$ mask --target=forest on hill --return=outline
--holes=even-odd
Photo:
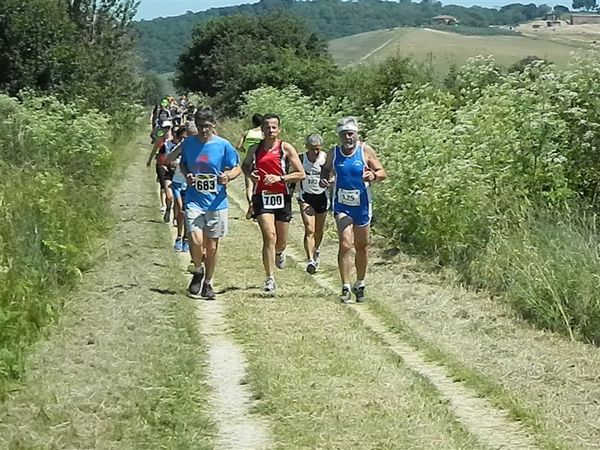
[[[514,3],[498,9],[475,6],[469,8],[455,5],[445,6],[441,3],[427,0],[417,3],[404,0],[397,2],[374,0],[358,0],[351,2],[335,0],[298,1],[294,0],[262,0],[256,4],[210,9],[206,11],[178,16],[137,22],[136,26],[139,37],[139,49],[145,69],[158,73],[173,72],[178,56],[189,45],[194,27],[203,22],[220,17],[236,15],[261,16],[277,10],[283,10],[304,19],[311,30],[326,39],[331,39],[374,30],[403,26],[410,26],[414,27],[431,24],[432,17],[439,15],[450,15],[456,17],[462,25],[470,27],[487,27],[491,25],[513,25],[539,17],[550,11],[550,6],[544,5]]]

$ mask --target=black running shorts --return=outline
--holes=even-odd
[[[284,204],[282,208],[276,209],[265,209],[263,203],[262,194],[255,194],[252,196],[253,214],[255,218],[263,214],[275,214],[275,220],[281,222],[290,222],[292,218],[292,214],[291,195],[284,195]]]
[[[157,181],[159,182],[161,189],[165,189],[166,187],[166,181],[168,180],[172,181],[174,174],[174,170],[166,167],[160,164],[156,164]]]
[[[324,192],[319,194],[302,193],[301,197],[298,198],[299,202],[307,204],[312,207],[316,214],[322,214],[327,212],[328,206],[328,201],[327,194]]]

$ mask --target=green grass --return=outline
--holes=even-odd
[[[354,35],[330,41],[329,48],[337,64],[343,67],[348,65],[379,62],[390,56],[398,56],[412,57],[417,61],[430,63],[440,71],[445,73],[451,65],[461,66],[469,57],[480,55],[492,55],[500,65],[508,66],[527,56],[535,56],[549,60],[564,68],[569,60],[570,53],[574,50],[574,46],[520,36],[470,36],[429,29],[398,28],[391,30],[384,30]],[[375,50],[387,42],[389,42],[377,51]]]

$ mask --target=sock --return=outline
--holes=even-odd
[[[351,285],[346,283],[344,284],[343,284],[342,288],[343,290],[346,289],[350,291],[351,289]]]
[[[205,286],[206,285],[212,286],[212,279],[206,279],[204,282]]]
[[[269,276],[268,275],[267,280],[270,280],[275,281],[273,276]]]
[[[355,288],[358,288],[365,287],[365,283],[364,280],[357,280],[357,282],[355,284]]]
[[[195,272],[197,273],[201,271],[203,271],[204,267],[203,263],[202,265],[201,263],[200,266],[196,267]]]

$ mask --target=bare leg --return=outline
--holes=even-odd
[[[286,249],[287,243],[287,236],[289,227],[289,223],[285,222],[275,221],[276,239],[275,250],[278,254],[282,252]]]
[[[300,203],[301,214],[304,226],[304,247],[307,257],[308,262],[314,258],[315,246],[315,218],[314,209],[306,203]]]
[[[205,250],[205,264],[206,268],[205,277],[206,280],[212,280],[216,265],[217,259],[217,254],[219,239],[211,238],[204,236]]]
[[[190,251],[194,264],[196,271],[201,267],[204,258],[203,239],[203,232],[199,230],[195,230],[190,233]]]
[[[274,277],[275,261],[275,252],[277,237],[274,216],[275,215],[266,213],[259,216],[257,218],[262,234],[263,241],[262,254],[262,260],[265,271],[267,277]]]
[[[315,214],[315,236],[314,240],[315,250],[319,248],[322,242],[324,233],[326,219],[328,214],[324,213],[320,214]],[[314,257],[314,250],[312,254]]]
[[[338,214],[336,217],[336,221],[338,232],[339,243],[338,254],[338,266],[342,284],[351,284],[352,253],[353,247],[353,226],[352,219],[347,216]]]
[[[354,246],[356,251],[355,260],[355,264],[357,275],[357,280],[362,281],[365,279],[368,262],[368,246],[369,242],[370,226],[368,225],[363,227],[353,226],[354,236]]]

